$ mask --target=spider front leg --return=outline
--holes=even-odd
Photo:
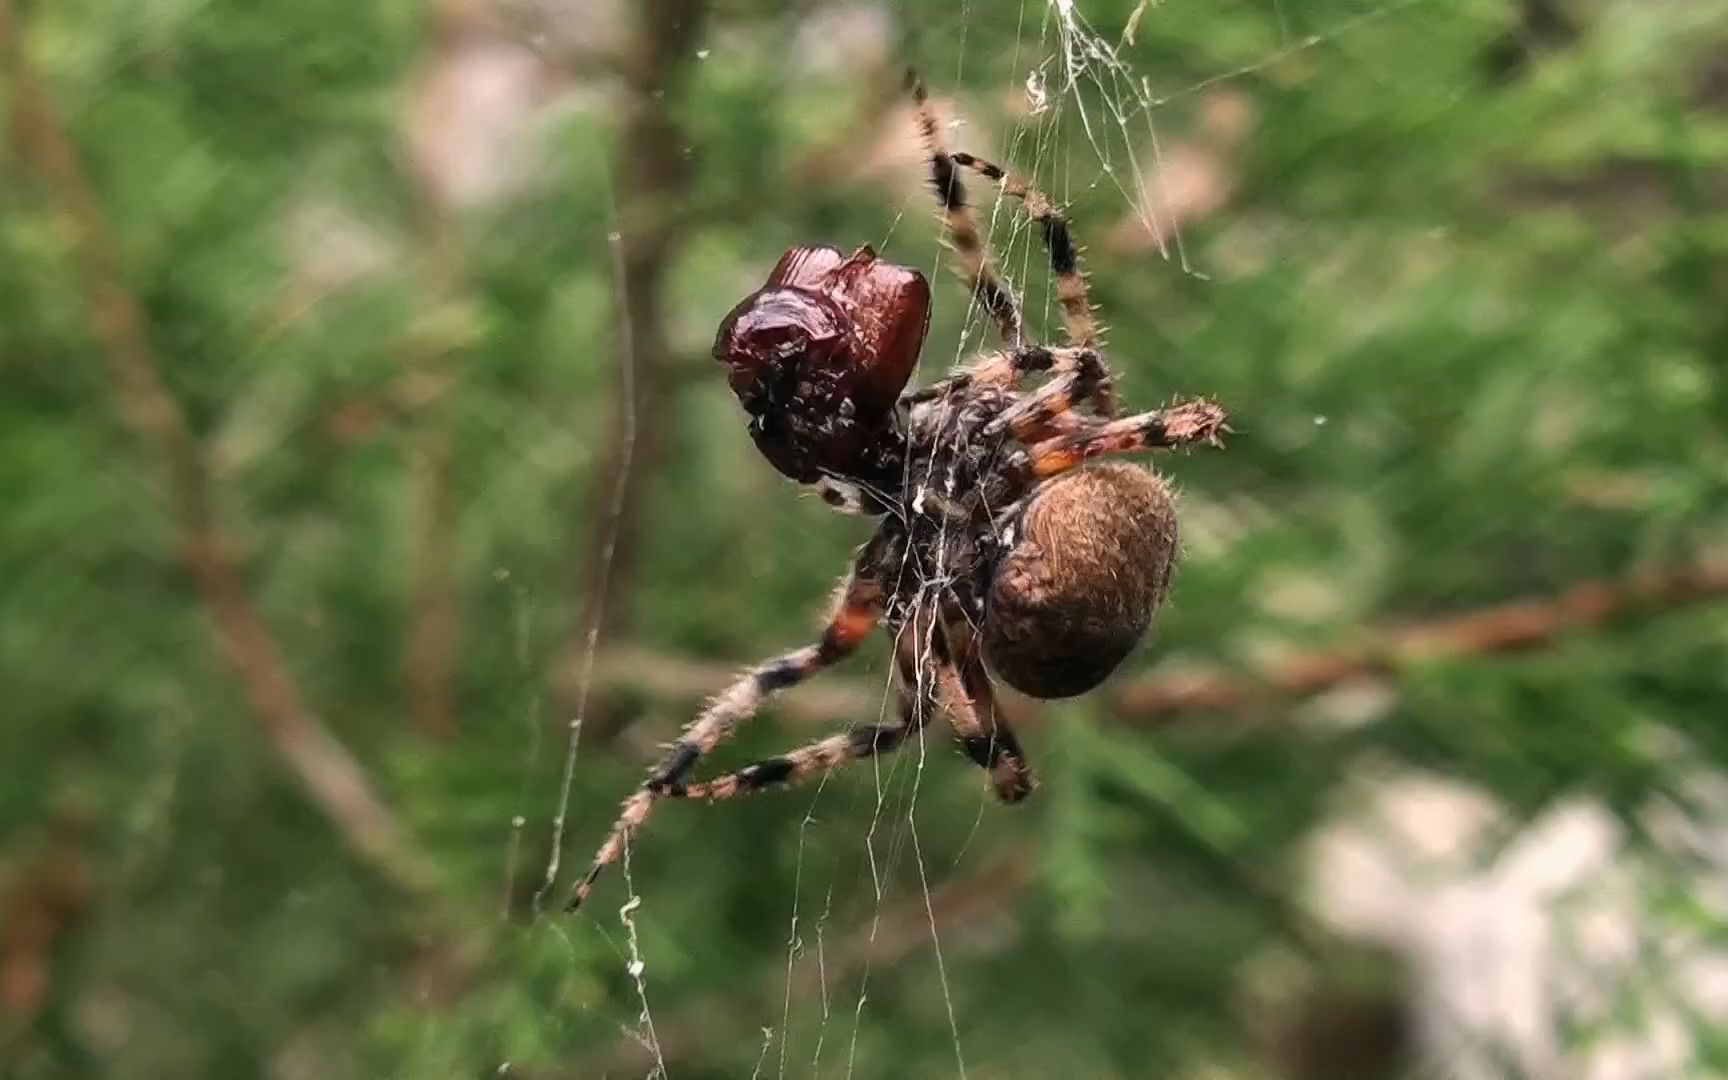
[[[997,164],[964,152],[951,154],[953,164],[968,168],[998,184],[1004,195],[1021,200],[1029,217],[1039,224],[1049,256],[1059,304],[1062,309],[1065,328],[1070,341],[1077,346],[1092,347],[1098,342],[1101,330],[1091,305],[1086,277],[1079,265],[1079,251],[1066,218],[1049,198],[1023,178]]]
[[[954,159],[947,151],[939,120],[929,103],[926,89],[915,71],[908,69],[905,76],[928,157],[931,183],[942,209],[949,241],[959,259],[970,289],[980,304],[996,323],[1004,342],[1017,346],[1023,338],[1023,321],[1019,306],[1009,286],[996,268],[957,173]]]
[[[1114,418],[1119,408],[1112,389],[1112,376],[1099,353],[1090,347],[1063,347],[1025,346],[1012,350],[988,354],[950,376],[908,395],[907,400],[914,404],[981,388],[1011,391],[1017,389],[1022,379],[1030,375],[1050,372],[1058,376],[1074,376],[1085,383],[1085,392],[1075,394],[1072,404],[1089,398],[1100,415]]]
[[[905,75],[929,161],[931,182],[943,212],[949,240],[961,262],[964,275],[983,308],[995,319],[1004,341],[1014,346],[1024,338],[1024,318],[1011,288],[998,272],[956,169],[966,167],[998,185],[1003,193],[1022,202],[1030,219],[1038,223],[1048,255],[1067,334],[1074,346],[1093,348],[1102,333],[1091,306],[1087,281],[1079,261],[1079,248],[1064,215],[1048,197],[1024,179],[998,165],[969,153],[948,151],[940,126],[918,73],[909,69]]]
[[[1026,451],[1025,467],[1031,476],[1041,479],[1064,473],[1093,458],[1150,449],[1166,449],[1196,444],[1222,445],[1222,435],[1228,431],[1225,411],[1216,402],[1197,400],[1159,410],[1088,426],[1074,432],[1037,442]]]
[[[740,724],[754,716],[768,696],[799,683],[852,655],[880,620],[887,597],[882,578],[895,563],[898,544],[885,533],[879,533],[860,552],[853,572],[842,586],[838,605],[817,643],[782,655],[750,670],[716,696],[673,744],[640,788],[626,800],[609,835],[596,854],[590,868],[574,889],[566,910],[575,910],[587,898],[600,874],[623,855],[631,835],[645,823],[656,800],[678,792],[703,756],[731,735]]]

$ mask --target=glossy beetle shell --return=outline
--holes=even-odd
[[[830,246],[792,248],[779,260],[764,287],[741,301],[722,322],[714,346],[715,358],[728,366],[730,386],[752,419],[749,430],[758,448],[781,473],[806,484],[826,475],[871,479],[884,466],[880,459],[885,429],[895,424],[894,407],[916,366],[930,320],[930,290],[919,272],[882,260],[866,245],[849,256]]]

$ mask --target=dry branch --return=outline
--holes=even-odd
[[[1437,659],[1526,651],[1547,646],[1567,633],[1728,597],[1728,553],[1712,552],[1682,566],[1637,571],[1620,578],[1581,582],[1552,597],[1515,600],[1458,615],[1422,621],[1374,634],[1367,644],[1296,654],[1259,670],[1156,674],[1127,681],[1108,694],[1109,715],[1129,723],[1162,722],[1188,713],[1229,712],[1313,696],[1358,679],[1394,676],[1401,667]],[[618,649],[605,652],[595,670],[596,686],[619,694],[634,693],[662,700],[689,701],[715,693],[737,676],[733,667],[674,658],[639,649]],[[853,722],[877,708],[883,689],[863,682],[832,679],[795,688],[775,700],[776,713],[797,721],[830,726]],[[1027,705],[1017,702],[1009,707],[1025,712]]]
[[[149,451],[178,530],[179,550],[216,632],[220,651],[241,682],[251,711],[277,754],[349,846],[377,871],[412,894],[428,894],[436,877],[387,806],[375,795],[363,770],[308,708],[264,621],[247,592],[233,543],[220,523],[203,453],[179,406],[165,386],[139,302],[126,285],[113,235],[52,99],[24,53],[10,0],[0,0],[0,69],[7,79],[10,134],[19,163],[39,178],[43,192],[67,229],[85,284],[88,313],[105,353],[114,399],[122,416]]]
[[[413,555],[412,599],[403,665],[411,711],[416,729],[429,739],[444,740],[456,734],[454,680],[459,638],[458,600],[455,569],[456,504],[452,474],[452,449],[450,428],[440,420],[431,420],[430,426],[416,434],[412,451],[415,476],[416,549]]]
[[[1122,717],[1142,722],[1194,711],[1229,712],[1280,699],[1309,697],[1359,679],[1395,675],[1400,668],[1433,660],[1534,650],[1551,644],[1568,633],[1590,629],[1643,612],[1661,612],[1728,596],[1728,553],[1708,553],[1689,565],[1636,571],[1621,578],[1581,582],[1552,597],[1514,600],[1458,615],[1420,622],[1377,634],[1368,643],[1333,651],[1296,654],[1260,672],[1151,677],[1126,684],[1113,695],[1113,711]]]
[[[9,1040],[26,1030],[53,995],[54,960],[58,951],[73,933],[97,894],[96,878],[89,863],[95,821],[83,806],[69,806],[58,809],[36,839],[24,846],[21,857],[4,866],[4,888],[0,892],[0,1059],[5,1059]]]
[[[622,626],[628,585],[644,511],[645,476],[661,457],[666,431],[665,401],[672,389],[672,348],[665,334],[664,285],[683,231],[682,208],[688,203],[689,173],[685,150],[690,138],[675,119],[674,106],[708,16],[707,0],[640,0],[633,30],[622,47],[621,143],[613,169],[621,323],[613,337],[618,390],[608,416],[608,440],[592,474],[598,481],[579,519],[586,540],[577,554],[580,610],[566,653],[580,657],[595,638]],[[561,712],[568,717],[577,712],[575,695],[561,693]]]

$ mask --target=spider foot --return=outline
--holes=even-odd
[[[1222,435],[1230,430],[1227,423],[1227,416],[1221,405],[1211,399],[1196,399],[1146,416],[1143,420],[1143,437],[1147,446],[1171,446],[1201,443],[1217,447],[1223,447]]]
[[[1000,764],[991,771],[991,785],[999,801],[1008,805],[1021,803],[1031,796],[1039,786],[1036,778],[1021,762]]]
[[[1228,431],[1227,415],[1221,405],[1209,399],[1198,399],[1155,411],[1102,423],[1094,427],[1049,439],[1032,446],[1026,462],[1016,462],[1016,467],[1029,468],[1033,477],[1046,478],[1066,472],[1093,458],[1152,449],[1173,449],[1199,444],[1222,447],[1222,435]]]

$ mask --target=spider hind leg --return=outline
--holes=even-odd
[[[1008,804],[1021,803],[1037,789],[1037,781],[1016,735],[996,706],[995,693],[981,659],[974,652],[959,663],[956,672],[958,684],[947,697],[949,716],[962,752],[987,773],[993,790],[999,800]]]
[[[852,655],[879,622],[887,599],[881,576],[897,556],[897,543],[880,531],[859,553],[854,570],[842,587],[836,608],[817,643],[780,656],[748,671],[718,694],[673,744],[639,789],[624,802],[609,834],[571,894],[565,910],[574,911],[586,900],[605,868],[622,858],[632,835],[644,825],[658,799],[677,796],[702,758],[757,712],[768,697],[815,675]]]
[[[941,123],[929,100],[927,90],[915,70],[907,69],[906,86],[912,97],[917,121],[927,154],[932,188],[942,209],[949,242],[961,262],[962,270],[973,293],[980,305],[996,323],[1003,340],[1011,345],[1018,345],[1024,337],[1022,314],[1011,288],[996,268],[974,212],[968,203],[965,189],[956,170],[956,160],[949,152],[942,136]]]
[[[690,783],[671,792],[670,797],[697,800],[720,801],[758,792],[768,788],[791,785],[824,772],[898,749],[907,737],[923,726],[908,708],[899,723],[857,726],[841,734],[822,739],[783,754],[761,760],[713,780]]]
[[[897,680],[900,716],[896,723],[861,725],[776,756],[760,760],[712,780],[679,784],[667,790],[666,797],[694,800],[723,801],[777,787],[788,786],[845,766],[896,751],[911,737],[922,731],[939,700],[948,715],[959,749],[986,773],[998,798],[1007,804],[1023,801],[1037,786],[1017,738],[996,710],[993,691],[974,646],[956,656],[948,640],[957,636],[954,629],[942,630],[930,618],[927,609],[912,621],[916,629],[902,637],[897,653]],[[921,661],[923,649],[916,643],[929,640],[929,656]]]
[[[897,750],[907,737],[922,729],[931,710],[932,699],[928,684],[919,679],[918,631],[901,633],[895,649],[895,679],[899,716],[896,723],[861,725],[773,757],[763,759],[712,780],[675,785],[666,792],[668,797],[696,800],[722,801],[780,786],[790,785],[848,764]],[[927,626],[927,618],[916,618],[913,626]]]

